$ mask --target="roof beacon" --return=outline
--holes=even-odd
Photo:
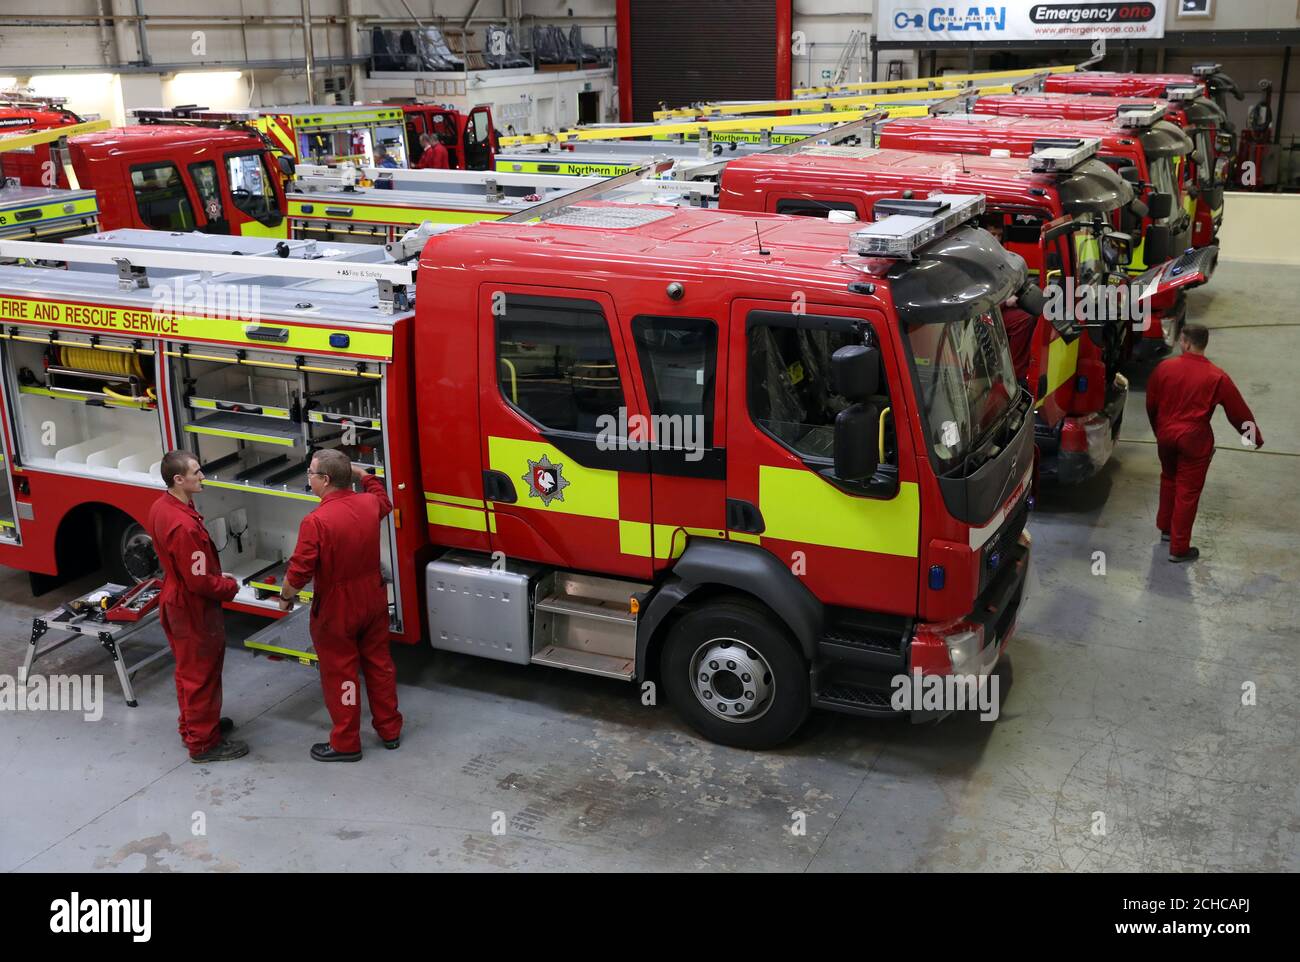
[[[1071,171],[1097,154],[1101,142],[1096,138],[1053,138],[1036,140],[1033,144],[1033,151],[1029,157],[1031,170],[1037,173],[1058,173]]]
[[[985,208],[985,196],[937,194],[925,199],[909,200],[883,200],[876,203],[873,214],[881,219],[850,235],[849,251],[860,256],[912,259],[921,248],[940,238],[959,225],[982,214]]]
[[[1199,63],[1192,66],[1191,72],[1194,77],[1203,77],[1212,75],[1220,71],[1223,66],[1219,63]]]
[[[1201,96],[1201,92],[1198,86],[1190,84],[1181,84],[1177,85],[1171,85],[1166,88],[1166,99],[1176,102],[1194,100]]]
[[[1134,128],[1151,126],[1164,117],[1167,109],[1166,105],[1157,105],[1149,103],[1129,104],[1120,106],[1117,112],[1117,119],[1121,126]]]

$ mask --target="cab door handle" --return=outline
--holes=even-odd
[[[754,534],[761,534],[765,529],[765,523],[761,513],[757,506],[747,501],[738,499],[728,499],[726,503],[726,520],[728,529],[740,532]]]
[[[515,503],[517,499],[517,492],[509,476],[502,472],[488,469],[483,471],[483,486],[485,500],[503,503]]]

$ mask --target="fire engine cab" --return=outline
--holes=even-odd
[[[1184,204],[1184,180],[1192,143],[1177,127],[1162,120],[1163,106],[1137,107],[1122,112],[1117,126],[1099,121],[1068,121],[1031,117],[1005,117],[983,114],[947,113],[931,117],[893,119],[877,126],[877,146],[956,154],[1005,152],[1012,156],[1027,156],[1046,140],[1077,138],[1098,139],[1101,144],[1099,157],[1140,189],[1145,214],[1130,206],[1119,210],[1116,227],[1134,236],[1135,243],[1127,271],[1136,277],[1178,256],[1177,273],[1189,262],[1208,279],[1217,263],[1217,249],[1214,245],[1189,253],[1192,217]],[[1151,321],[1135,349],[1142,355],[1167,352],[1175,343],[1186,314],[1185,292],[1178,291],[1152,299]]]
[[[875,209],[884,218],[868,225],[700,209],[602,204],[563,207],[540,222],[491,222],[437,229],[414,264],[387,262],[377,246],[241,239],[242,257],[220,252],[234,239],[123,230],[59,246],[66,267],[0,266],[5,454],[14,516],[0,562],[53,576],[76,561],[68,546],[95,530],[104,556],[138,579],[152,572],[141,520],[162,489],[156,462],[168,447],[194,450],[209,480],[200,501],[223,563],[242,583],[233,607],[270,614],[300,519],[313,503],[304,475],[312,450],[333,446],[382,474],[395,506],[383,539],[395,641],[661,686],[683,717],[709,739],[760,748],[788,738],[814,706],[868,715],[892,715],[891,680],[912,673],[985,675],[1012,635],[1024,590],[1030,543],[1024,529],[1033,459],[1032,397],[1016,384],[999,305],[1033,285],[1022,260],[972,224],[985,209],[980,196],[942,195]],[[312,659],[303,609],[250,638],[250,646]],[[49,259],[48,245],[0,241],[0,257]],[[207,299],[228,288],[248,298],[218,311]]]
[[[0,174],[30,188],[77,188],[93,190],[99,199],[100,223],[105,229],[136,228],[271,237],[286,237],[285,204],[280,172],[262,134],[238,125],[197,125],[185,123],[144,123],[133,126],[73,134],[62,141],[63,147],[47,141],[24,150],[0,152]],[[64,124],[45,131],[52,134],[62,131]]]
[[[719,204],[726,209],[827,216],[833,211],[870,222],[880,201],[925,196],[947,190],[982,192],[988,205],[982,222],[1011,251],[1023,257],[1041,287],[1070,292],[1070,311],[1052,320],[1022,304],[1004,312],[1010,342],[1017,376],[1035,394],[1041,475],[1069,483],[1091,476],[1107,462],[1123,412],[1128,383],[1118,370],[1129,349],[1131,324],[1123,316],[1076,318],[1074,303],[1099,304],[1123,265],[1110,224],[1114,212],[1134,200],[1131,186],[1096,158],[1098,140],[1046,141],[1028,159],[965,157],[853,146],[812,147],[796,155],[758,155],[729,162],[722,174]],[[1112,251],[1109,263],[1102,251]]]
[[[1225,118],[1213,102],[1199,95],[1197,87],[1170,87],[1167,101],[1136,102],[1131,98],[1075,94],[1032,94],[981,96],[971,104],[972,113],[1005,116],[1028,116],[1074,120],[1115,120],[1126,110],[1164,105],[1167,119],[1185,132],[1194,144],[1187,195],[1193,206],[1192,245],[1200,248],[1214,242],[1223,217],[1223,194],[1228,178],[1233,146],[1232,136],[1224,131]]]

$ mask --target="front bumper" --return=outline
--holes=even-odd
[[[976,676],[983,685],[1004,654],[1011,638],[1016,630],[1021,609],[1028,596],[1028,584],[1032,539],[1026,530],[1021,533],[1015,548],[1002,573],[985,591],[968,620],[980,623],[984,628],[985,645],[977,655],[966,663],[954,666],[952,674],[962,676]],[[954,712],[952,705],[939,710],[914,709],[907,714],[914,725],[941,720]]]
[[[913,667],[911,623],[893,651],[886,651],[887,646],[825,638],[818,644],[818,657],[811,676],[813,706],[843,713],[872,717],[910,718],[915,724],[940,719],[953,712],[951,708],[898,710],[892,698],[902,679],[911,684]],[[984,589],[966,620],[982,626],[984,643],[980,651],[947,673],[984,678],[993,672],[1015,630],[1027,591],[1032,539],[1027,531],[1022,531],[1000,565],[997,574]]]

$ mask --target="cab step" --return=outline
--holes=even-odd
[[[604,677],[632,680],[635,674],[637,614],[633,600],[651,588],[647,584],[566,572],[550,572],[538,580],[535,594],[532,656],[530,662]]]

